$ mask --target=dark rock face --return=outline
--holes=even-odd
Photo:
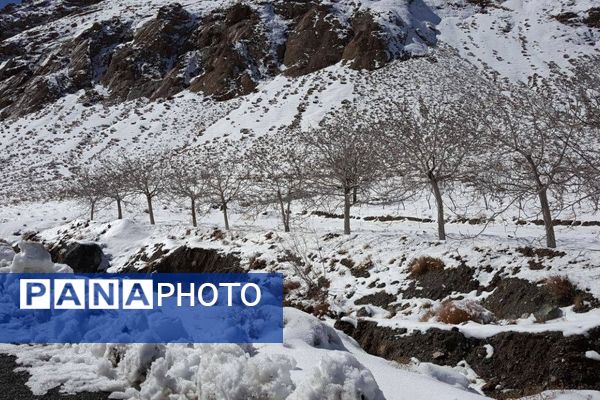
[[[33,56],[10,48],[15,45],[8,43],[0,48],[0,54],[9,54],[13,55],[0,71],[0,108],[6,107],[2,112],[2,116],[18,116],[41,109],[45,104],[52,102],[68,93],[73,93],[81,89],[88,89],[97,83],[108,67],[114,48],[130,38],[129,26],[121,24],[118,18],[101,23],[97,23],[72,40],[66,42],[58,48],[54,54],[43,62],[37,62]]]
[[[17,117],[35,111],[67,94],[84,89],[89,92],[99,82],[109,89],[108,97],[88,96],[87,104],[101,101],[116,102],[145,97],[151,99],[168,98],[186,89],[212,96],[217,100],[226,100],[252,92],[260,81],[282,72],[295,78],[344,61],[353,69],[377,69],[394,58],[405,58],[402,48],[409,34],[426,37],[437,34],[433,29],[409,26],[412,21],[390,20],[386,26],[380,25],[372,15],[363,11],[349,15],[348,21],[339,17],[333,6],[317,0],[268,2],[254,6],[236,3],[225,9],[217,9],[206,15],[192,15],[178,2],[159,8],[155,16],[134,32],[127,18],[99,21],[80,34],[76,23],[58,29],[51,25],[38,32],[30,29],[77,13],[83,15],[94,12],[99,0],[57,0],[6,7],[0,14],[0,118]]]
[[[84,32],[71,43],[67,46],[72,49],[70,56],[70,75],[76,87],[81,88],[91,87],[91,84],[99,82],[101,77],[105,74],[110,64],[113,52],[118,45],[127,41],[131,40],[131,33],[129,24],[123,24],[117,18],[103,23],[96,23],[90,28]]]
[[[298,76],[313,72],[334,64],[340,61],[346,45],[350,40],[349,32],[342,25],[330,12],[329,7],[325,6],[315,5],[301,17],[296,25],[289,35],[283,60],[283,64],[287,67],[286,74],[290,76]]]
[[[156,257],[152,256],[147,265],[143,270],[135,270],[131,269],[127,272],[148,272],[171,273],[241,273],[245,271],[240,267],[240,260],[236,256],[229,254],[223,254],[218,251],[213,249],[193,248],[185,246],[181,246],[169,252],[165,255]],[[161,254],[166,254],[162,251]]]
[[[352,22],[352,29],[355,35],[345,48],[342,55],[342,59],[347,60],[351,68],[361,70],[361,69],[372,70],[380,67],[390,60],[391,56],[389,51],[385,33],[381,31],[381,27],[375,22],[370,14],[363,13],[356,16]]]
[[[554,16],[555,19],[562,23],[566,25],[575,26],[579,26],[584,25],[590,28],[600,29],[600,7],[594,7],[587,10],[587,15],[580,15],[576,13],[572,12],[565,12]]]
[[[51,0],[35,3],[31,2],[26,2],[20,6],[10,5],[0,9],[0,41],[18,34],[24,31],[34,27],[52,22],[69,15],[79,12],[81,7],[95,4],[103,0],[70,0],[59,2],[55,2]]]
[[[261,22],[258,14],[249,7],[238,3],[224,12],[216,12],[208,17],[194,34],[191,43],[192,47],[198,50],[199,76],[191,82],[190,89],[196,92],[203,92],[214,97],[219,100],[226,100],[241,95],[247,94],[254,90],[258,81],[265,77],[264,73],[275,74],[278,61],[269,51],[271,45],[260,29]]]
[[[133,41],[117,49],[114,54],[102,82],[111,90],[111,98],[125,100],[141,97],[152,97],[161,86],[163,77],[172,70],[182,47],[195,26],[194,18],[177,3],[160,7],[157,17],[140,28],[134,36]],[[162,87],[162,92],[169,92]],[[180,86],[177,91],[181,90]]]
[[[600,327],[589,331],[587,336],[579,335],[564,337],[562,333],[550,332],[539,334],[508,332],[499,334],[486,339],[467,338],[457,330],[449,330],[431,329],[424,333],[418,332],[406,336],[406,331],[377,326],[376,322],[359,320],[356,326],[346,322],[338,321],[335,327],[351,335],[369,353],[400,362],[407,362],[413,356],[421,361],[453,366],[462,360],[466,360],[479,376],[488,382],[483,388],[486,394],[497,398],[518,397],[535,394],[545,390],[556,389],[583,389],[596,390],[600,389],[597,361],[585,357],[585,351],[600,349]],[[485,345],[491,345],[494,350],[492,356],[488,358]]]
[[[52,257],[52,261],[56,263],[68,264],[76,273],[94,273],[104,271],[108,265],[106,261],[106,257],[103,252],[101,247],[97,244],[93,243],[86,243],[72,242],[67,244],[63,243],[59,243],[51,247],[49,251]]]
[[[468,293],[479,288],[479,282],[473,278],[473,270],[465,265],[461,265],[456,268],[446,268],[442,270],[431,270],[422,275],[418,276],[416,281],[411,282],[408,287],[402,292],[404,298],[428,298],[434,300],[441,300],[448,296],[454,292],[463,293]]]

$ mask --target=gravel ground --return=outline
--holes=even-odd
[[[109,394],[103,392],[91,393],[87,392],[74,395],[66,395],[60,394],[58,388],[53,389],[43,396],[34,396],[26,385],[29,375],[25,372],[15,372],[14,370],[17,366],[15,361],[16,357],[4,354],[0,354],[0,400],[107,400]]]

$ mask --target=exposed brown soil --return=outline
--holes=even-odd
[[[578,299],[590,303],[592,307],[598,306],[598,301],[591,294],[582,291],[569,283],[565,283],[564,278],[554,277],[545,282],[538,284],[526,280],[515,278],[507,278],[500,280],[493,293],[483,301],[483,306],[492,311],[498,319],[516,319],[553,308],[570,306]]]
[[[381,291],[376,293],[368,295],[356,300],[355,303],[357,305],[365,305],[369,304],[383,308],[387,309],[390,303],[397,301],[398,297],[399,296],[388,293],[384,291]]]
[[[218,251],[213,249],[193,248],[185,246],[181,246],[171,251],[166,252],[160,247],[156,248],[149,257],[146,251],[140,252],[126,264],[122,272],[148,272],[171,273],[239,273],[246,272],[240,266],[240,259],[232,254],[223,254]],[[140,270],[136,268],[140,261],[146,263],[146,266]]]
[[[402,291],[403,298],[428,298],[434,300],[441,300],[455,292],[462,293],[468,293],[479,288],[479,282],[473,278],[473,270],[465,265],[461,265],[456,268],[446,268],[442,270],[430,270],[423,274],[416,277],[416,280],[411,281],[408,287]]]
[[[411,357],[415,357],[421,361],[453,366],[465,359],[478,375],[488,382],[484,388],[486,394],[496,398],[505,398],[528,395],[551,389],[579,389],[600,390],[598,362],[585,357],[585,352],[591,350],[600,351],[600,327],[590,331],[588,336],[578,335],[566,337],[556,332],[537,334],[508,332],[499,334],[486,339],[467,338],[457,330],[449,330],[431,329],[424,333],[418,332],[406,336],[406,330],[378,327],[375,322],[359,320],[356,327],[348,322],[337,322],[335,327],[349,334],[369,353],[399,362],[407,362]],[[487,358],[486,344],[491,345],[494,350],[492,357]]]

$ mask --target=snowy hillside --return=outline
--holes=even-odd
[[[23,5],[5,9],[0,16],[3,35],[0,44],[0,89],[3,120],[0,130],[3,147],[3,173],[9,176],[12,189],[1,194],[5,198],[18,198],[29,180],[45,182],[69,175],[68,166],[104,152],[133,147],[142,150],[159,146],[171,148],[230,134],[239,137],[241,132],[260,135],[299,120],[303,128],[314,125],[329,111],[350,100],[369,98],[369,92],[410,85],[416,80],[435,87],[435,74],[471,68],[467,61],[484,72],[521,80],[547,75],[551,68],[567,69],[578,57],[599,52],[599,31],[593,1],[571,2],[562,0],[501,2],[439,1],[347,1],[315,3],[247,2],[248,8],[223,1],[199,1],[182,3],[182,9],[161,1],[104,1],[62,6],[57,2],[27,1]],[[324,18],[316,33],[312,27],[302,25],[312,18]],[[433,57],[441,62],[433,68],[427,60]],[[365,89],[364,84],[377,79],[376,86]],[[398,62],[411,55],[426,57]],[[368,14],[373,22],[359,22]],[[334,29],[335,37],[322,38]],[[250,45],[257,40],[262,42],[258,48]],[[356,71],[362,69],[381,69],[374,72]]]
[[[284,275],[285,312],[284,341],[280,344],[232,345],[88,345],[0,345],[1,360],[14,361],[34,396],[91,393],[98,398],[233,400],[259,399],[336,400],[600,399],[600,112],[600,4],[594,0],[25,0],[0,12],[0,273],[44,271],[74,272],[278,272]],[[11,381],[12,363],[0,370],[0,381]],[[235,189],[223,190],[223,180],[234,183]]]

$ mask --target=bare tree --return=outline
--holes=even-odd
[[[587,167],[582,170],[584,184],[582,189],[586,192],[598,208],[600,201],[600,149],[597,145],[600,134],[600,55],[586,58],[577,62],[571,73],[562,74],[555,78],[552,83],[558,87],[567,111],[572,121],[581,122],[581,128],[587,132],[588,140],[573,144],[575,149]]]
[[[290,128],[273,135],[266,135],[256,140],[245,155],[245,162],[251,172],[250,176],[253,181],[258,204],[277,204],[285,232],[290,232],[291,206],[293,201],[306,196],[307,163],[307,152],[297,139],[297,134]]]
[[[78,167],[73,173],[73,175],[65,185],[62,192],[65,197],[83,200],[90,206],[90,220],[94,220],[96,207],[99,201],[106,197],[103,188],[104,179],[91,167]]]
[[[381,174],[383,165],[380,158],[381,151],[379,147],[382,143],[379,132],[373,129],[370,124],[360,119],[360,111],[352,107],[347,107],[336,114],[328,116],[319,127],[300,134],[300,141],[311,156],[310,163],[310,191],[317,195],[341,197],[343,202],[344,224],[344,234],[351,234],[350,214],[353,203],[354,192],[362,192],[364,199],[368,199],[368,193],[369,189]]]
[[[128,172],[127,167],[122,161],[122,157],[114,157],[116,158],[104,160],[98,170],[99,176],[102,182],[102,187],[101,189],[105,197],[114,201],[117,208],[117,219],[123,219],[123,204],[126,197],[130,194],[130,190],[128,186]]]
[[[240,150],[236,148],[231,144],[227,142],[216,145],[207,145],[202,148],[199,161],[201,170],[201,178],[204,183],[205,193],[205,199],[214,204],[219,204],[223,214],[225,229],[230,230],[229,216],[228,212],[231,202],[239,199],[245,192],[250,183],[248,179],[248,174],[240,156]]]
[[[169,163],[169,168],[166,187],[168,192],[174,196],[184,198],[190,201],[192,225],[197,228],[197,213],[196,209],[200,199],[204,196],[206,188],[203,171],[199,162],[189,153],[182,153],[170,158]]]
[[[161,193],[162,193],[165,187],[165,179],[167,171],[166,164],[167,158],[165,153],[146,154],[142,157],[122,156],[122,165],[126,175],[126,181],[129,188],[135,193],[143,195],[147,202],[150,224],[154,226],[155,222],[153,207],[153,199]]]
[[[593,56],[584,59],[576,64],[571,75],[561,76],[553,83],[558,83],[559,89],[565,94],[570,97],[570,102],[571,110],[576,117],[580,117],[581,121],[589,128],[600,129],[600,56]]]
[[[535,90],[520,86],[514,86],[503,92],[496,92],[493,98],[479,104],[487,104],[480,117],[486,128],[490,150],[486,162],[495,174],[488,174],[490,188],[503,193],[522,204],[536,197],[543,218],[547,247],[556,248],[556,240],[552,211],[560,211],[571,201],[581,200],[582,179],[588,166],[582,156],[586,151],[581,145],[588,142],[587,132],[577,120],[568,112],[568,108],[552,88],[546,85],[542,85]]]
[[[386,116],[378,126],[385,132],[386,152],[381,156],[387,158],[391,170],[403,178],[393,180],[407,189],[420,190],[427,187],[435,197],[437,212],[438,236],[440,240],[446,240],[443,188],[455,183],[464,181],[476,165],[479,153],[476,123],[465,106],[470,99],[468,94],[446,92],[442,94],[430,94],[426,96],[420,96],[413,102],[409,100],[390,102],[386,109]]]

